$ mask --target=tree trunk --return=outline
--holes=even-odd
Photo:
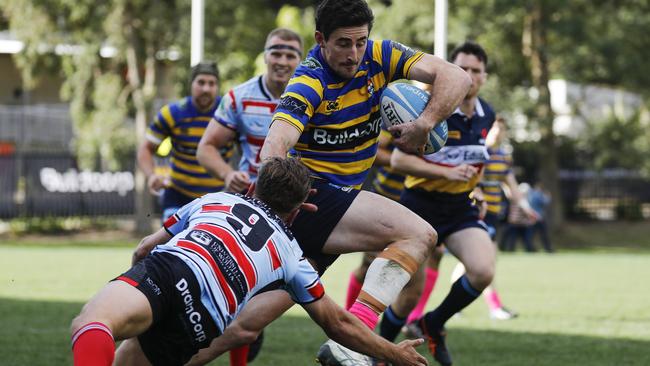
[[[151,47],[146,48],[146,59],[144,64],[145,70],[145,77],[144,82],[140,81],[139,66],[137,51],[137,41],[132,33],[129,37],[130,42],[126,52],[126,56],[128,71],[128,80],[131,87],[134,106],[136,110],[135,121],[136,136],[138,143],[144,140],[147,126],[151,118],[151,101],[153,97],[153,86],[155,83],[155,62],[154,53]],[[143,236],[151,233],[152,229],[152,220],[157,219],[153,209],[153,197],[149,192],[146,185],[146,178],[141,170],[137,168],[136,162],[135,177],[135,226],[134,233],[139,236]]]
[[[550,192],[552,199],[549,212],[549,223],[552,228],[558,228],[562,226],[564,218],[562,206],[562,200],[558,178],[557,145],[556,137],[553,130],[554,115],[550,104],[550,92],[548,87],[549,77],[548,62],[546,50],[548,41],[546,31],[548,24],[548,16],[545,1],[533,1],[529,6],[529,10],[525,24],[523,45],[525,55],[529,57],[532,81],[533,85],[539,93],[535,113],[541,136],[540,142],[543,148],[544,153],[540,160],[540,165],[538,175],[541,182]]]

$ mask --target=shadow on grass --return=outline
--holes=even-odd
[[[650,342],[618,338],[607,339],[598,337],[557,334],[538,334],[521,332],[486,331],[451,327],[448,342],[453,354],[456,366],[491,365],[588,365],[592,366],[627,365],[650,365]],[[7,366],[38,365],[72,365],[68,328],[71,321],[81,308],[81,303],[33,301],[0,298],[0,364]],[[274,322],[266,331],[265,344],[258,358],[252,365],[313,365],[315,353],[322,342],[326,341],[326,336],[309,318],[293,315],[287,315]],[[210,365],[229,365],[227,357],[223,357]],[[427,352],[424,346],[418,350],[423,353]]]

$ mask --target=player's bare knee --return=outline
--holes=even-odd
[[[414,242],[421,248],[419,248],[422,252],[422,256],[423,260],[433,251],[436,245],[438,237],[436,230],[432,227],[427,224],[422,226],[421,226],[419,230],[415,233],[414,238]]]
[[[471,269],[467,269],[467,274],[470,281],[473,286],[478,290],[482,290],[490,285],[494,277],[495,271],[494,266],[485,265],[483,266],[477,266]]]

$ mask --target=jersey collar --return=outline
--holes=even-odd
[[[478,97],[477,97],[475,101],[475,110],[476,114],[480,117],[484,117],[485,116],[485,112],[480,101]],[[462,116],[466,115],[461,111],[460,107],[457,107],[453,114],[457,114]]]
[[[264,96],[270,101],[274,100],[273,99],[270,92],[267,88],[266,84],[264,81],[264,75],[260,75],[258,79],[258,84],[261,91]]]

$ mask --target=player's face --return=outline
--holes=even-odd
[[[472,79],[473,83],[466,97],[467,98],[472,98],[477,96],[481,87],[484,83],[487,77],[487,73],[485,71],[485,66],[483,62],[478,59],[475,55],[463,53],[459,53],[453,62],[456,65],[460,67],[468,73]]]
[[[279,83],[286,85],[293,74],[300,61],[300,55],[296,52],[289,49],[274,49],[272,48],[265,52],[265,61],[267,65],[267,77],[270,82]],[[279,45],[289,46],[299,50],[302,48],[298,41],[293,40],[287,41],[275,36],[268,41],[270,42],[265,46],[267,48]]]
[[[192,99],[196,107],[200,110],[208,110],[215,103],[218,92],[218,80],[214,75],[204,74],[199,74],[193,81],[191,87],[191,93]]]
[[[351,27],[344,27],[336,29],[326,41],[322,32],[316,31],[315,37],[321,48],[322,55],[331,69],[339,76],[345,79],[352,79],[355,75],[363,59],[367,46],[369,31],[367,25]]]

